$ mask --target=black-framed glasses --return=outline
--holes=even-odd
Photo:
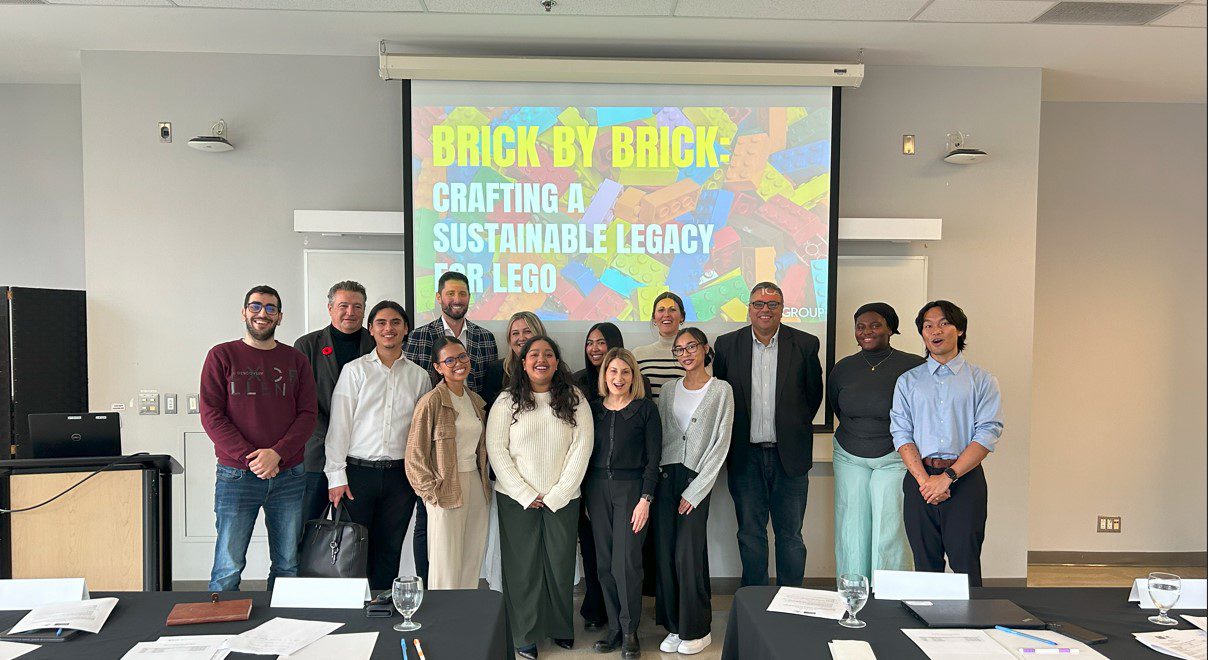
[[[782,303],[775,301],[753,301],[749,303],[752,308],[756,310],[762,310],[766,308],[771,311],[776,311],[782,307]]]
[[[694,341],[682,346],[677,346],[672,348],[672,352],[673,356],[678,357],[682,356],[686,353],[696,354],[701,346],[700,343]]]
[[[280,310],[280,306],[273,304],[266,304],[258,302],[251,302],[246,305],[247,309],[254,314],[257,314],[263,311],[270,315],[276,315]]]
[[[457,362],[469,362],[470,358],[467,353],[464,352],[458,355],[440,360],[446,367],[452,368]]]

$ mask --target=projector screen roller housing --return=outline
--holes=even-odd
[[[407,304],[418,325],[436,319],[435,288],[438,277],[449,269],[466,274],[473,298],[466,317],[502,336],[514,311],[535,311],[558,342],[570,367],[581,368],[584,333],[597,321],[612,321],[620,327],[630,348],[656,340],[650,321],[653,299],[668,290],[682,297],[688,324],[700,327],[712,338],[746,324],[749,292],[758,281],[775,281],[785,292],[784,322],[820,337],[824,371],[833,364],[833,327],[837,170],[837,111],[840,93],[830,88],[404,81],[406,209],[410,281]],[[830,413],[822,409],[814,422],[828,426]]]

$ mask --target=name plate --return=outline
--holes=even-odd
[[[872,587],[877,600],[969,600],[968,574],[941,573],[906,571],[875,570]]]
[[[275,579],[270,606],[276,608],[361,609],[366,601],[372,598],[367,579],[363,578],[291,578],[281,577]]]
[[[31,579],[0,579],[0,610],[29,610],[47,604],[79,601],[90,599],[85,578],[75,578]]]

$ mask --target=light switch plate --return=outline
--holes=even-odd
[[[188,394],[186,397],[187,414],[199,414],[199,394]]]
[[[139,415],[160,415],[160,398],[158,390],[140,390],[138,398],[139,411]]]
[[[164,414],[171,414],[173,415],[178,413],[178,408],[177,406],[178,398],[176,393],[164,394]]]

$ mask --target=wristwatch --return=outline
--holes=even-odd
[[[953,485],[958,481],[959,477],[952,467],[949,467],[944,469],[943,473],[949,477]]]
[[[653,503],[654,496],[651,494],[643,494],[640,499],[644,500],[649,503]]]

